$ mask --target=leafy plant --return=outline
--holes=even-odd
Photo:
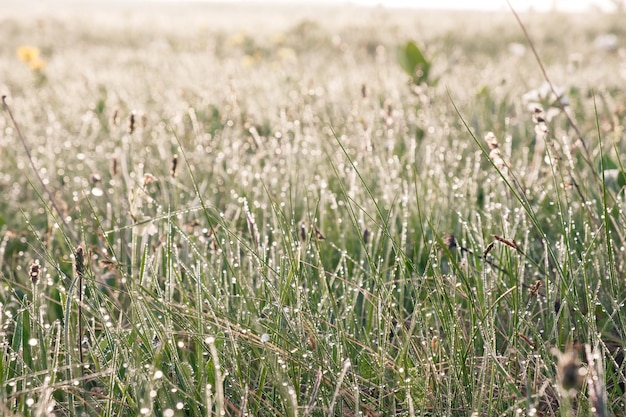
[[[420,85],[423,83],[435,83],[435,80],[430,78],[430,73],[432,62],[426,58],[424,54],[415,41],[411,40],[403,46],[398,48],[398,61],[400,65],[411,78],[412,82],[416,85]]]

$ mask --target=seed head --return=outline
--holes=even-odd
[[[299,235],[300,240],[303,242],[305,242],[307,238],[307,229],[306,224],[303,220],[300,224]]]
[[[136,119],[135,114],[136,113],[132,112],[129,117],[128,126],[128,132],[129,134],[133,134],[135,130],[136,126]]]
[[[115,107],[111,116],[111,123],[113,126],[117,126],[119,123],[119,110],[116,108]]]
[[[568,347],[564,353],[559,351],[557,348],[552,348],[551,353],[557,357],[557,379],[560,387],[563,389],[565,394],[575,394],[581,387],[587,373],[587,369],[582,366],[577,356],[577,352],[571,347]]]
[[[178,159],[178,155],[174,155],[172,158],[171,165],[171,170],[170,172],[172,177],[176,177],[177,173],[177,167]]]
[[[455,238],[453,234],[448,234],[444,236],[442,240],[445,247],[449,250],[458,246]]]
[[[84,250],[81,245],[76,249],[75,256],[75,266],[76,272],[78,276],[84,276],[85,274],[84,254]]]
[[[116,157],[114,157],[111,159],[110,168],[110,173],[112,177],[116,176],[118,172],[118,161]]]
[[[486,133],[484,138],[488,145],[489,149],[493,150],[498,148],[499,147],[497,138],[493,132],[490,131]]]
[[[370,237],[370,232],[368,228],[364,229],[362,237],[363,239],[364,244],[366,245],[369,243]]]
[[[484,249],[483,254],[483,258],[486,258],[488,254],[492,251],[495,245],[495,241],[493,241]]]
[[[315,237],[318,241],[323,241],[326,239],[324,234],[321,232],[317,226],[318,225],[313,224],[312,226],[314,231]]]
[[[29,275],[33,284],[37,284],[37,283],[39,279],[40,269],[40,265],[37,260],[31,264],[30,268]]]

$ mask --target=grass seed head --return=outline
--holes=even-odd
[[[315,238],[319,241],[323,241],[326,239],[325,235],[321,232],[317,225],[313,224],[313,228],[315,236]]]
[[[84,255],[84,250],[82,246],[80,246],[76,249],[75,256],[75,266],[76,272],[78,276],[84,276],[85,272]]]
[[[578,353],[574,348],[569,346],[564,353],[553,347],[550,352],[557,357],[557,380],[559,387],[563,390],[563,394],[572,396],[576,394],[581,388],[587,373],[586,367],[583,367],[578,357]]]
[[[454,235],[450,234],[448,234],[444,236],[442,240],[445,247],[449,250],[458,246]]]
[[[170,173],[172,177],[176,177],[177,173],[178,157],[178,155],[174,155],[172,158],[171,164],[171,168]]]
[[[149,173],[145,173],[144,175],[143,182],[143,186],[144,188],[148,185],[150,184],[158,181],[156,177],[153,175]]]
[[[118,173],[118,161],[116,157],[114,157],[111,159],[110,168],[110,173],[112,177],[115,177]]]
[[[129,134],[133,134],[135,130],[136,126],[136,119],[135,114],[136,113],[132,112],[129,117],[128,124],[128,132]]]
[[[494,233],[493,237],[498,241],[509,247],[510,247],[518,251],[522,251],[520,247],[514,239],[507,239],[495,234]]]
[[[366,245],[369,243],[370,237],[370,233],[369,229],[365,228],[363,232],[362,238],[365,245]]]
[[[38,280],[39,280],[40,270],[40,265],[38,261],[36,261],[31,264],[29,272],[29,275],[33,284],[37,284]]]
[[[495,241],[493,241],[484,249],[483,254],[483,258],[486,258],[488,254],[492,251],[495,245]]]
[[[486,133],[484,138],[488,145],[489,149],[493,151],[499,147],[497,138],[493,132],[490,131]]]
[[[119,109],[115,108],[112,113],[111,118],[111,124],[114,126],[118,126],[119,124]]]
[[[303,220],[300,224],[299,233],[299,237],[301,241],[301,242],[305,242],[307,238],[307,229],[306,224]]]
[[[537,296],[538,294],[539,288],[540,288],[542,283],[541,280],[537,280],[531,287],[528,292],[532,295]]]

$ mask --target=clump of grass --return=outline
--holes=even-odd
[[[609,160],[621,162],[620,117],[611,117],[611,132],[597,131],[625,97],[617,90],[596,86],[608,100],[588,119],[595,91],[585,87],[568,108],[559,108],[550,119],[538,108],[527,109],[520,97],[541,75],[529,60],[509,56],[505,37],[491,36],[494,55],[484,61],[484,71],[471,71],[468,41],[441,27],[426,30],[426,20],[390,13],[388,19],[368,18],[356,28],[302,22],[286,29],[287,36],[264,34],[224,47],[228,34],[190,25],[157,43],[150,28],[105,38],[85,23],[58,45],[49,82],[38,86],[9,74],[13,100],[0,124],[8,139],[23,142],[22,150],[2,143],[0,187],[6,195],[0,220],[2,330],[0,334],[1,405],[22,415],[309,415],[618,414],[623,408],[623,284],[623,191],[603,178]],[[410,90],[392,52],[407,36],[427,43],[429,52],[450,44],[458,51],[452,60],[439,53],[437,64],[448,68],[436,82]],[[578,87],[578,74],[566,75],[566,60],[557,54],[543,70],[565,84]],[[74,75],[77,53],[86,67],[81,83]],[[576,390],[566,397],[561,390],[575,373]],[[555,25],[532,27],[548,40]],[[94,71],[106,62],[107,68],[124,68],[124,73]],[[584,345],[583,357],[565,349]],[[599,53],[587,50],[590,64]],[[280,48],[292,49],[287,60]]]

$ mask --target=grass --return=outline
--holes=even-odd
[[[624,242],[624,132],[623,51],[594,48],[596,36],[609,32],[626,42],[620,15],[566,16],[522,14],[521,18],[552,83],[563,87],[570,104],[563,111],[548,97],[538,97],[544,112],[532,110],[521,96],[544,83],[542,72],[513,14],[427,14],[360,9],[306,9],[195,5],[117,6],[87,18],[62,8],[40,12],[14,6],[2,13],[2,89],[7,104],[0,119],[0,191],[0,323],[0,406],[4,415],[285,415],[290,416],[381,415],[624,415]],[[423,49],[437,82],[413,87],[397,60],[396,49],[413,38]],[[15,51],[26,44],[36,48],[37,65],[20,61]],[[246,30],[253,16],[268,22],[259,32]]]

